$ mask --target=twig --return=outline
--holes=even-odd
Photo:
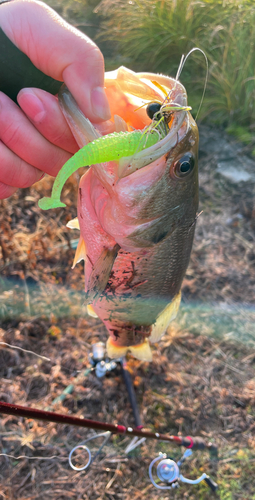
[[[12,349],[20,350],[27,353],[32,354],[37,357],[41,358],[42,359],[50,362],[51,360],[52,359],[45,357],[47,356],[40,355],[30,350],[26,350],[26,349],[3,342],[0,342],[0,345],[3,345],[8,347]]]
[[[115,473],[108,483],[107,484],[105,488],[105,490],[111,489],[110,488],[115,480],[117,476],[120,469],[120,463],[118,463]]]

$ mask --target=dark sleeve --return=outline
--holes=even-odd
[[[0,27],[0,91],[3,92],[16,102],[17,93],[23,88],[28,87],[33,87],[40,88],[52,94],[57,94],[63,82],[60,82],[44,74],[33,65],[29,58],[14,45],[5,34]],[[1,0],[0,5],[9,1],[11,0]]]

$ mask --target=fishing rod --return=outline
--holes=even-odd
[[[155,487],[162,490],[179,487],[179,482],[191,484],[197,484],[204,480],[212,491],[216,491],[218,486],[208,475],[204,473],[198,478],[194,480],[186,478],[180,473],[180,468],[184,461],[192,454],[192,450],[198,450],[207,449],[215,455],[218,449],[211,443],[207,443],[200,437],[186,437],[169,435],[147,431],[137,428],[128,427],[118,424],[112,424],[56,413],[3,402],[0,401],[0,413],[16,416],[35,419],[57,423],[73,425],[88,428],[107,431],[91,437],[84,442],[72,449],[69,455],[69,463],[72,468],[77,471],[82,471],[88,468],[99,454],[110,438],[112,434],[123,434],[142,438],[155,439],[159,441],[166,441],[179,446],[183,446],[187,448],[181,459],[177,463],[165,454],[159,453],[158,457],[152,460],[149,467],[149,476],[152,483]],[[85,449],[88,454],[89,459],[83,467],[76,467],[72,462],[72,454],[79,449]],[[86,445],[87,442],[100,437],[105,438],[97,453],[92,458],[90,450]],[[152,470],[154,465],[159,461],[156,472],[159,480],[165,484],[163,486],[154,481]]]
[[[216,447],[211,443],[207,444],[201,437],[185,437],[163,434],[143,430],[138,428],[128,427],[118,424],[112,424],[63,414],[54,412],[31,408],[19,405],[2,402],[0,400],[0,413],[21,417],[29,418],[62,424],[63,425],[71,425],[104,431],[109,431],[113,434],[125,434],[130,436],[145,437],[151,439],[155,439],[159,441],[166,441],[177,445],[192,449],[206,449],[215,451]]]
[[[85,376],[92,372],[99,378],[103,377],[108,373],[115,370],[120,363],[123,378],[126,386],[133,413],[135,427],[120,425],[122,424],[111,424],[49,411],[36,409],[18,405],[6,403],[0,401],[0,413],[21,417],[36,419],[62,424],[72,425],[102,431],[99,433],[91,436],[71,450],[68,459],[70,467],[74,470],[80,472],[88,469],[101,452],[103,448],[108,442],[113,434],[132,436],[134,437],[125,450],[126,455],[133,450],[147,439],[169,442],[179,447],[184,446],[186,450],[180,460],[177,462],[165,454],[161,453],[151,461],[149,468],[149,476],[152,483],[156,488],[163,490],[179,487],[180,482],[191,484],[197,484],[204,480],[212,491],[217,491],[218,485],[205,473],[195,480],[186,478],[180,473],[180,469],[185,460],[193,454],[192,450],[208,450],[211,457],[217,458],[217,447],[211,443],[206,443],[204,439],[197,436],[193,437],[189,436],[185,437],[158,433],[144,430],[140,416],[133,384],[132,380],[125,357],[118,359],[110,360],[106,357],[105,346],[101,341],[92,346],[92,351],[89,356],[91,367],[84,371],[82,376]],[[73,454],[79,450],[87,452],[88,459],[85,465],[77,467],[73,462]],[[75,386],[71,383],[52,403],[50,408],[60,401],[63,402],[67,394],[71,394]],[[87,445],[87,443],[99,438],[105,438],[93,457],[90,449]],[[153,471],[155,476],[155,469],[156,467],[157,482],[154,480]],[[163,486],[158,482],[163,482]]]

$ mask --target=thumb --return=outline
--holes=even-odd
[[[35,66],[47,75],[57,80],[65,82],[81,109],[91,121],[98,122],[110,118],[110,109],[104,89],[104,60],[101,52],[94,42],[81,32],[70,25],[65,21],[52,9],[43,2],[27,0],[13,0],[12,2],[1,5],[1,13],[0,26],[11,41],[23,52],[27,55]]]

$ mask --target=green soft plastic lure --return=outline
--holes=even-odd
[[[59,207],[66,207],[65,203],[61,202],[60,197],[62,189],[67,179],[79,168],[109,161],[116,161],[123,157],[130,156],[144,149],[146,149],[156,144],[161,138],[160,133],[156,130],[149,131],[117,132],[101,137],[86,145],[81,149],[71,158],[66,162],[57,175],[53,185],[51,197],[45,197],[39,200],[38,204],[41,209],[46,210]]]

